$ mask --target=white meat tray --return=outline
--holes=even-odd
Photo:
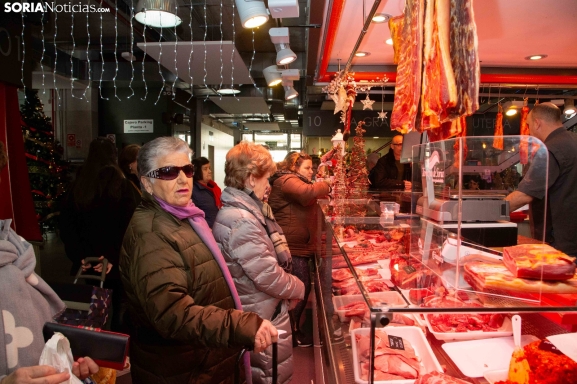
[[[415,353],[421,360],[421,364],[424,368],[424,373],[429,373],[435,371],[444,372],[420,328],[412,326],[386,327],[387,334],[404,338],[407,341],[413,346]],[[361,371],[357,348],[356,335],[370,335],[370,328],[360,328],[352,331],[351,338],[353,361],[354,376],[356,384],[368,384],[367,380],[361,380]],[[393,380],[375,381],[374,384],[412,384],[416,381],[413,379],[407,379],[405,380]]]
[[[368,294],[370,298],[382,303],[387,303],[388,307],[402,308],[407,306],[406,302],[398,292],[394,291],[388,291],[384,292],[376,292]],[[351,319],[345,316],[346,310],[338,310],[339,307],[358,301],[365,302],[362,295],[345,295],[343,296],[334,296],[332,298],[335,311],[338,315],[341,323],[348,322]],[[374,302],[372,306],[377,306],[378,302]]]
[[[497,331],[481,331],[453,332],[435,332],[429,320],[428,314],[424,314],[426,324],[429,331],[434,335],[437,340],[452,341],[474,340],[510,336],[512,335],[512,324],[509,317],[505,317],[503,324]]]

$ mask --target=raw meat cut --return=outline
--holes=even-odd
[[[522,278],[544,280],[567,280],[572,279],[575,275],[576,270],[575,259],[556,249],[546,244],[526,244],[508,247],[504,247],[503,252],[503,261],[508,270],[516,277]]]
[[[500,103],[498,106],[498,112],[496,117],[494,137],[493,146],[496,149],[502,150],[504,149],[504,145],[503,134],[504,134],[503,127],[503,118],[502,107]]]
[[[401,43],[399,49],[399,63],[397,67],[397,73],[394,102],[390,123],[392,129],[399,131],[404,134],[414,129],[417,115],[421,89],[422,63],[423,35],[424,4],[425,0],[407,0],[405,7],[405,14],[403,23]]]
[[[434,142],[447,139],[461,134],[466,127],[466,119],[463,115],[463,117],[457,118],[452,121],[442,123],[440,127],[435,129],[431,129],[427,131],[427,134],[430,142]]]
[[[450,31],[451,63],[454,73],[458,96],[456,106],[447,111],[449,118],[453,119],[459,117],[472,115],[479,107],[480,67],[478,53],[478,44],[477,33],[473,8],[473,0],[451,0],[450,9]]]
[[[520,135],[530,136],[530,131],[527,122],[529,110],[528,103],[528,98],[524,98],[524,101],[521,113]],[[524,138],[525,139],[521,139],[519,152],[520,156],[520,164],[527,164],[529,159],[528,160],[529,152],[529,143],[528,139]]]
[[[451,62],[449,42],[450,8],[450,0],[427,0],[424,27],[424,49],[421,102],[421,119],[420,130],[432,129],[440,127],[441,123],[447,121],[447,108],[455,107],[457,102],[457,90]]]
[[[403,28],[404,15],[400,15],[390,18],[388,23],[391,34],[393,45],[394,54],[393,61],[394,65],[399,63],[400,47],[402,39],[401,33]]]
[[[427,318],[432,327],[435,332],[463,332],[472,331],[495,332],[503,325],[504,319],[504,315],[500,314],[428,314]]]
[[[465,264],[464,269],[465,273],[464,278],[474,289],[482,291],[487,290],[501,290],[525,293],[551,293],[556,294],[573,293],[577,293],[577,276],[569,280],[559,281],[545,281],[516,278],[507,268],[503,263],[489,263],[473,261]]]
[[[455,378],[450,376],[443,373],[438,372],[434,371],[434,372],[429,373],[422,376],[413,383],[416,384],[470,384],[470,382]]]

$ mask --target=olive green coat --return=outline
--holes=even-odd
[[[133,215],[124,238],[120,259],[120,272],[127,295],[129,320],[133,330],[130,352],[132,367],[132,378],[134,383],[232,383],[236,360],[242,346],[252,346],[262,319],[253,313],[237,311],[228,287],[220,269],[212,254],[186,220],[179,220],[162,209],[150,195],[144,193],[142,202]]]

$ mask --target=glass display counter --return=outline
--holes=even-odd
[[[482,193],[470,194],[465,188],[468,172],[494,177],[523,161],[520,174],[547,185],[547,151],[544,144],[530,138],[517,136],[504,141],[505,150],[485,153],[473,172],[464,157],[464,140],[458,139],[414,147],[413,172],[420,172],[422,193],[421,201],[415,212],[400,212],[392,217],[383,217],[379,202],[368,200],[319,200],[319,233],[315,275],[318,324],[326,383],[411,383],[417,376],[434,371],[443,372],[442,365],[455,377],[484,382],[478,370],[473,372],[455,362],[446,349],[458,341],[488,340],[487,347],[503,352],[500,347],[490,347],[494,343],[512,335],[511,314],[523,314],[525,334],[541,337],[568,331],[546,319],[541,314],[568,314],[577,312],[577,278],[552,279],[547,267],[549,248],[543,244],[544,236],[533,242],[532,255],[540,259],[534,264],[529,277],[515,276],[510,270],[515,267],[502,259],[516,259],[501,248],[480,243],[463,235],[468,224],[478,225],[501,224],[503,229],[510,220],[509,202],[503,198],[518,187],[518,180],[503,192],[501,185],[485,184]],[[482,148],[489,138],[474,138],[469,146]],[[336,204],[342,204],[347,216],[334,216]],[[499,168],[487,172],[483,166]],[[472,359],[482,363],[482,355]],[[486,362],[487,372],[493,363]],[[525,161],[523,147],[528,150]]]

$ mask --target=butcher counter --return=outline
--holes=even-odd
[[[463,372],[450,356],[445,344],[456,345],[459,340],[466,340],[459,332],[480,341],[507,337],[512,334],[506,324],[512,314],[520,314],[522,319],[522,334],[542,339],[551,335],[569,332],[577,317],[577,294],[548,294],[539,291],[529,292],[494,291],[472,286],[460,258],[454,260],[444,254],[443,245],[455,239],[455,235],[437,226],[431,226],[428,220],[410,215],[404,219],[402,214],[392,222],[384,222],[381,217],[375,216],[377,202],[355,200],[338,202],[344,205],[342,212],[358,216],[334,217],[331,207],[335,202],[319,201],[319,223],[314,275],[314,348],[316,371],[316,383],[341,384],[371,382],[371,377],[366,375],[375,367],[375,335],[381,329],[396,335],[398,329],[416,328],[425,342],[414,348],[424,362],[423,351],[431,350],[432,360],[424,363],[426,370],[445,371],[448,375],[466,380],[471,383],[489,383],[482,374],[473,377]],[[462,331],[447,334],[454,335],[455,339],[438,340],[439,332],[424,316],[448,315],[497,316],[504,322],[500,328],[486,332]],[[349,303],[352,296],[367,306],[365,315],[346,317],[340,306]],[[424,289],[430,289],[431,296],[440,301],[430,306],[415,303],[410,290],[417,292]],[[360,344],[355,344],[362,335],[372,338],[365,363],[360,362]],[[369,277],[377,270],[381,278],[389,287],[383,289],[381,284],[374,285]],[[413,326],[393,324],[401,316],[416,320]],[[336,280],[348,274],[354,284]],[[519,236],[518,243],[527,243],[533,240]],[[462,260],[477,262],[473,254]],[[380,290],[385,290],[388,298],[382,299]],[[411,278],[416,272],[422,274],[415,281]],[[444,287],[445,292],[439,293],[439,287]]]

